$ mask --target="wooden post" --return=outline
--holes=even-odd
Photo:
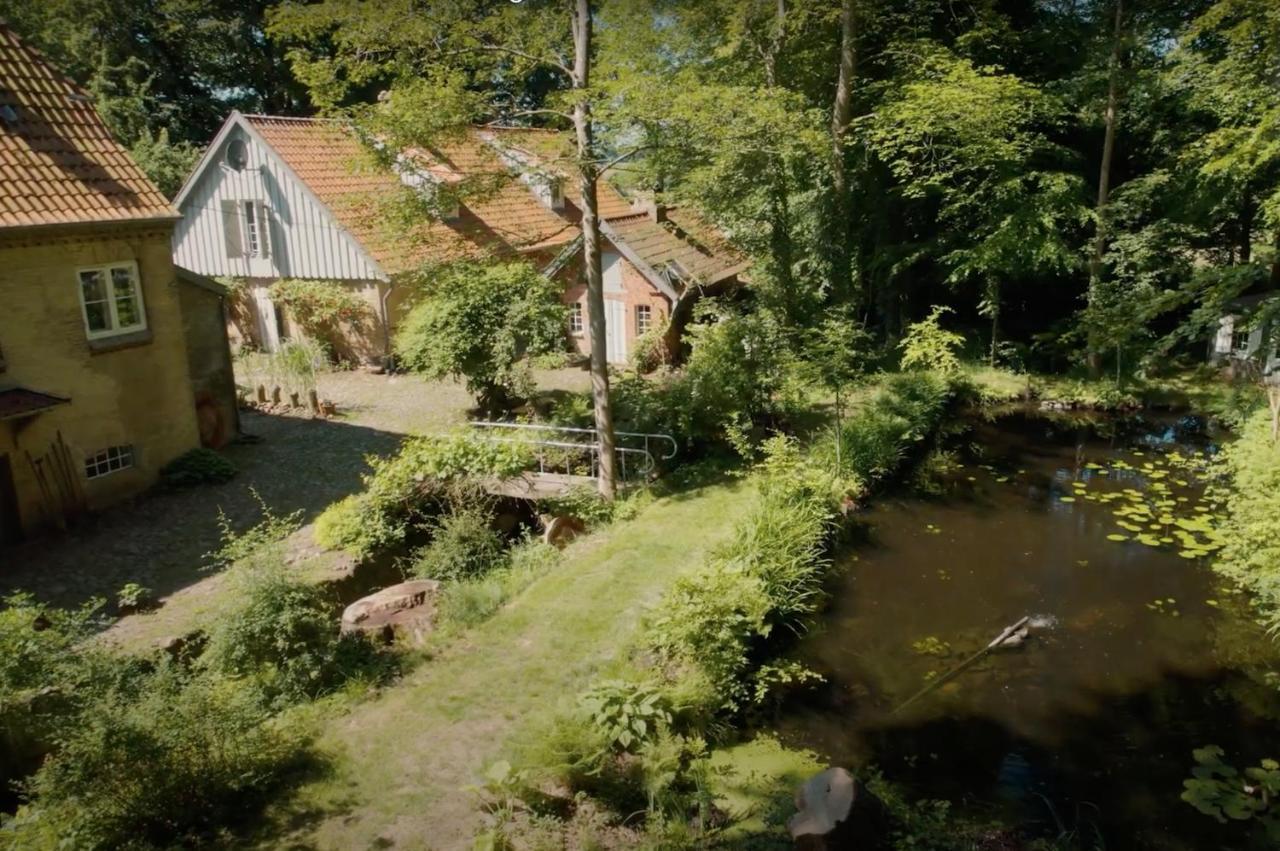
[[[267,402],[267,392],[265,386],[262,384],[258,384],[256,390],[257,400],[259,404],[265,405]]]
[[[272,389],[271,398],[272,405],[281,405],[282,395],[282,389],[277,385]]]
[[[309,404],[312,414],[317,416],[320,415],[321,411],[320,403],[316,389],[312,388],[309,392],[308,395]]]
[[[301,407],[300,396],[298,392],[291,392],[290,395],[290,399],[291,407],[296,408]]]

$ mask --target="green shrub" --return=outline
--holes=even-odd
[[[627,682],[622,680],[606,680],[597,683],[579,697],[579,704],[591,722],[602,732],[604,740],[615,753],[633,752],[657,738],[660,731],[671,723],[672,716],[661,692],[651,685]]]
[[[843,423],[840,433],[842,465],[869,486],[883,480],[898,470],[911,447],[929,435],[940,422],[952,393],[950,382],[936,373],[914,372],[891,376],[885,380],[884,387],[865,405]],[[834,447],[823,446],[819,451],[834,464]]]
[[[539,506],[540,513],[553,516],[566,515],[580,519],[590,528],[606,525],[613,519],[618,502],[604,499],[595,488],[585,486],[572,488],[564,494],[540,501]]]
[[[211,840],[224,826],[244,820],[246,813],[263,802],[291,768],[299,765],[307,750],[300,734],[269,721],[266,710],[238,684],[207,677],[190,678],[167,668],[146,679],[137,689],[112,691],[94,703],[60,739],[57,750],[23,789],[29,801],[4,828],[18,848],[57,847],[84,849],[175,847]]]
[[[526,263],[485,264],[461,263],[449,268],[432,270],[432,280],[422,282],[423,296],[402,320],[394,345],[397,362],[405,368],[437,378],[452,377],[462,378],[485,410],[500,411],[533,390],[528,358],[564,349],[567,311],[560,299],[560,286]]]
[[[282,516],[275,514],[254,488],[250,487],[250,492],[259,507],[261,519],[254,525],[242,531],[233,529],[229,518],[218,508],[218,524],[220,532],[220,548],[204,555],[211,567],[225,567],[244,560],[270,556],[281,548],[284,540],[300,527],[302,514],[301,510]]]
[[[747,693],[741,678],[750,665],[750,654],[755,642],[769,632],[768,619],[772,604],[760,579],[728,566],[714,562],[693,576],[680,579],[663,598],[649,623],[648,635],[651,645],[666,659],[691,670],[700,671],[710,683],[723,708],[736,709]]]
[[[212,629],[202,664],[221,674],[253,681],[269,701],[284,703],[313,698],[334,690],[351,678],[375,673],[379,655],[365,637],[357,635],[339,636],[336,601],[329,598],[318,586],[291,578],[283,567],[269,564],[242,566],[233,577],[236,589],[235,604],[219,618]]]
[[[116,596],[116,605],[118,610],[122,612],[135,611],[152,606],[155,602],[154,592],[150,589],[137,583],[129,582],[120,588]]]
[[[419,527],[438,514],[449,499],[449,487],[488,477],[507,477],[523,471],[530,463],[529,447],[517,444],[488,440],[470,431],[462,431],[452,435],[410,438],[397,454],[388,458],[370,457],[371,472],[364,477],[365,491],[345,498],[329,506],[317,519],[314,533],[318,544],[328,549],[346,551],[361,559],[404,542],[410,530]]]
[[[554,567],[560,556],[559,550],[532,537],[510,549],[506,565],[477,578],[450,583],[443,589],[439,602],[441,621],[464,627],[472,626],[485,620],[534,581]]]
[[[1222,455],[1222,469],[1230,478],[1220,533],[1224,546],[1214,564],[1214,569],[1253,594],[1264,623],[1274,630],[1280,630],[1280,445],[1272,440],[1269,412],[1264,409],[1255,413],[1246,423],[1238,440],[1228,445]]]
[[[368,556],[403,539],[405,532],[402,524],[394,521],[391,514],[373,511],[367,494],[350,495],[330,505],[316,518],[313,529],[314,540],[319,546],[332,551],[343,551],[359,558]]]
[[[963,335],[941,328],[941,317],[951,309],[941,306],[935,306],[929,315],[924,319],[909,325],[906,334],[899,344],[902,353],[901,364],[902,370],[931,370],[948,376],[956,374],[961,368],[959,354],[964,344]]]
[[[507,556],[505,542],[491,526],[491,515],[482,507],[469,506],[456,508],[435,523],[432,541],[417,553],[411,572],[417,577],[453,581],[478,578],[503,565]]]
[[[163,483],[172,487],[183,487],[207,484],[218,484],[227,482],[234,477],[237,471],[234,465],[220,454],[211,449],[201,447],[188,451],[160,469],[160,478]]]
[[[61,734],[74,725],[81,709],[101,694],[139,671],[140,663],[111,654],[90,638],[105,622],[101,614],[101,600],[73,610],[56,609],[37,602],[28,594],[5,597],[0,605],[0,782],[8,784],[33,768]]]

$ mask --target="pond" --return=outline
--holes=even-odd
[[[950,799],[973,811],[1010,820],[1039,836],[1077,830],[1085,847],[1152,849],[1248,848],[1251,834],[1239,825],[1221,826],[1178,799],[1196,748],[1217,743],[1237,766],[1280,754],[1278,691],[1262,681],[1276,646],[1249,620],[1246,602],[1213,574],[1208,565],[1214,545],[1205,521],[1215,507],[1204,499],[1197,472],[1215,448],[1191,420],[1070,422],[1019,412],[976,423],[954,440],[957,449],[940,496],[885,495],[864,516],[866,537],[843,551],[829,609],[798,647],[798,658],[828,678],[828,684],[782,712],[775,729],[789,745],[811,748],[835,765],[875,765],[915,795]],[[949,681],[944,675],[1024,615],[1033,618],[1030,636],[1019,647],[997,650]],[[936,679],[941,686],[901,706]]]

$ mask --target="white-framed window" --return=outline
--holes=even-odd
[[[146,317],[137,264],[131,260],[91,267],[77,269],[77,283],[87,337],[92,340],[139,331],[146,328]]]
[[[569,323],[569,329],[572,334],[582,334],[584,330],[584,311],[582,302],[574,302],[570,304]]]
[[[1237,322],[1232,332],[1232,336],[1231,345],[1232,351],[1240,355],[1247,355],[1250,345],[1251,331],[1245,323]]]
[[[636,332],[637,336],[642,335],[649,331],[652,326],[652,310],[650,305],[637,305],[635,308],[635,314]]]
[[[243,201],[242,206],[242,211],[246,241],[245,246],[248,256],[254,257],[261,256],[261,244],[259,224],[257,216],[257,204],[252,201]]]
[[[134,466],[134,453],[132,445],[119,445],[105,448],[85,458],[85,469],[86,477],[91,480],[102,477],[121,470],[130,468]]]

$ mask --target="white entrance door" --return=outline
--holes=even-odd
[[[253,291],[257,317],[259,336],[263,349],[268,352],[273,352],[277,350],[280,344],[279,326],[275,306],[270,298],[268,288],[264,286],[254,286]]]
[[[626,303],[616,299],[605,299],[606,337],[607,358],[610,363],[621,364],[626,362],[627,358],[626,329]]]

